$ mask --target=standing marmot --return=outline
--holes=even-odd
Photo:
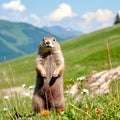
[[[52,108],[58,110],[64,109],[64,101],[63,84],[63,78],[64,64],[64,60],[63,55],[61,51],[60,45],[59,44],[54,37],[44,37],[39,46],[39,49],[38,54],[36,60],[36,65],[37,77],[36,84],[34,92],[33,101],[33,105],[35,113],[37,113],[41,112],[46,109],[49,110]]]

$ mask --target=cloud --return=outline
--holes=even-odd
[[[42,23],[40,18],[37,14],[34,13],[30,14],[29,22],[30,21],[31,21],[33,25],[37,26],[41,26]]]
[[[53,20],[54,21],[60,21],[64,19],[64,18],[73,17],[77,15],[73,12],[72,11],[71,7],[67,4],[65,3],[61,3],[63,4],[60,4],[58,8],[53,12],[49,14],[49,19]]]
[[[105,9],[106,10],[98,9],[97,11],[93,12],[89,12],[84,14],[82,17],[85,21],[89,21],[89,22],[93,20],[97,20],[95,21],[103,23],[110,20],[114,15],[112,11]]]
[[[114,15],[112,11],[105,9],[107,10],[103,10],[99,9],[100,10],[97,10],[96,14],[96,18],[98,22],[103,22],[103,23],[110,20]]]
[[[12,10],[21,12],[25,11],[26,7],[22,4],[21,5],[21,0],[13,0],[7,3],[5,3],[1,6],[5,9],[8,10]]]
[[[40,20],[39,16],[33,13],[33,14],[30,15],[31,18],[38,22],[40,21]]]
[[[112,25],[113,24],[114,14],[111,10],[105,9],[99,9],[93,12],[89,12],[84,14],[79,18],[81,18],[81,22],[80,20],[79,25],[82,30],[83,31],[85,32],[89,32],[104,28]]]

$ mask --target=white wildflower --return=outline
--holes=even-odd
[[[87,93],[85,94],[89,95],[89,90],[87,89],[83,89],[81,93],[84,94],[82,93]]]
[[[9,99],[9,96],[4,96],[4,99],[7,100]]]
[[[26,92],[22,94],[26,97],[30,97],[30,93]]]
[[[8,108],[4,107],[3,110],[4,111],[8,111]]]
[[[32,118],[28,118],[28,120],[34,120]]]
[[[35,88],[35,86],[33,85],[31,86],[29,86],[29,88],[30,90]]]
[[[62,115],[66,112],[63,111],[59,113],[61,114]]]
[[[7,72],[6,74],[6,71],[4,71],[2,72],[3,76],[6,76]]]
[[[22,88],[25,88],[26,84],[22,84]]]
[[[77,81],[81,81],[85,80],[85,76],[80,76],[82,77],[77,78]]]

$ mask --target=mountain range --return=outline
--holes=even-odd
[[[54,26],[48,27],[46,26],[42,28],[44,29],[44,30],[52,34],[54,33],[56,35],[60,38],[64,39],[62,40],[69,39],[70,39],[83,34],[82,32],[77,31],[70,28],[64,28],[60,26]]]
[[[29,54],[33,53],[37,51],[40,40],[45,36],[54,36],[58,41],[62,41],[68,39],[70,39],[76,36],[78,36],[82,34],[81,32],[75,31],[70,28],[68,29],[58,26],[47,27],[47,26],[42,28],[36,27],[32,25],[25,23],[20,23],[12,22],[4,20],[0,20],[0,62],[3,61],[11,59],[28,54]]]

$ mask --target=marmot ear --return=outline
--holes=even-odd
[[[39,46],[43,46],[44,42],[44,38],[43,38],[40,43]]]
[[[53,40],[54,41],[56,41],[55,37]]]
[[[44,41],[44,38],[41,40]]]
[[[39,49],[42,45],[43,47],[44,42],[43,38],[42,40],[39,44]]]

